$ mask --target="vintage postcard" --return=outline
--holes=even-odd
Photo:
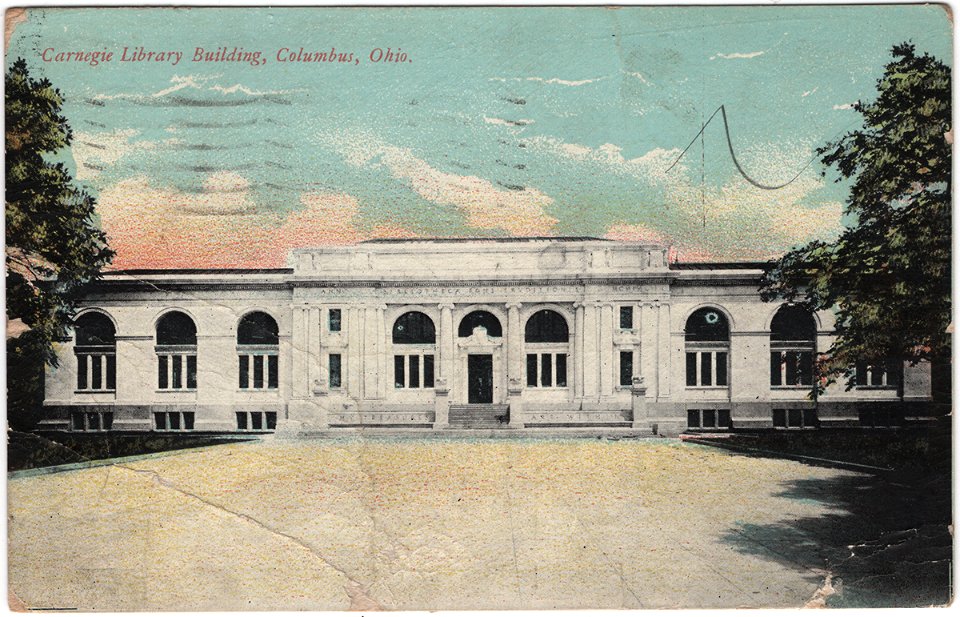
[[[952,12],[946,5],[869,6],[10,8],[5,13],[5,149],[8,603],[15,611],[618,609],[944,606],[953,601],[951,496]]]

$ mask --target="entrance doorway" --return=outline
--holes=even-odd
[[[487,354],[479,355],[471,353],[468,357],[468,404],[489,404],[493,402],[493,356]]]

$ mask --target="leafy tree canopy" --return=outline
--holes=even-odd
[[[11,323],[17,320],[35,341],[28,347],[40,350],[46,362],[56,362],[51,343],[63,335],[74,312],[84,285],[96,277],[112,258],[113,252],[107,247],[105,234],[94,224],[94,198],[74,183],[64,164],[50,161],[51,156],[71,144],[72,132],[61,110],[63,96],[47,79],[31,79],[24,59],[17,59],[5,75],[6,263],[6,314]]]
[[[951,69],[929,54],[918,55],[913,44],[905,43],[892,48],[893,59],[877,83],[878,97],[871,103],[856,102],[854,109],[863,116],[863,127],[817,150],[824,164],[839,171],[838,181],[852,180],[845,211],[852,222],[833,243],[816,241],[785,254],[766,274],[760,290],[766,300],[781,298],[800,303],[814,310],[833,309],[837,319],[837,340],[818,362],[819,375],[832,379],[849,374],[857,362],[878,363],[885,359],[948,361],[950,356],[951,290]]]

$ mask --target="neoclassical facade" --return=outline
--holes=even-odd
[[[914,403],[930,399],[928,366],[858,366],[852,389],[839,384],[814,398],[811,372],[816,353],[829,347],[834,332],[831,313],[809,315],[796,306],[762,302],[757,294],[760,264],[669,264],[665,247],[586,238],[519,238],[463,240],[383,240],[345,247],[294,250],[284,269],[119,271],[106,274],[89,295],[75,322],[73,337],[59,345],[59,366],[47,370],[44,430],[91,431],[332,432],[369,427],[430,430],[607,427],[674,435],[685,430],[810,429],[827,426],[892,426],[910,419]]]

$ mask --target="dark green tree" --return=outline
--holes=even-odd
[[[6,268],[6,291],[8,387],[8,416],[13,426],[35,416],[42,397],[42,379],[44,363],[56,363],[55,343],[65,335],[84,289],[112,259],[113,253],[107,246],[106,235],[95,225],[94,198],[77,185],[64,165],[52,158],[71,144],[72,132],[62,112],[63,96],[48,80],[31,78],[24,59],[17,59],[5,74]]]
[[[815,310],[834,309],[837,320],[837,340],[819,359],[817,371],[826,382],[850,376],[856,362],[878,363],[890,358],[914,363],[925,359],[941,367],[950,359],[951,287],[951,69],[929,54],[918,55],[913,44],[905,43],[892,48],[893,59],[877,83],[878,97],[871,103],[858,102],[853,108],[863,116],[863,127],[817,150],[825,166],[837,169],[839,181],[852,181],[845,210],[849,223],[834,243],[816,241],[785,254],[767,273],[760,289],[764,298],[797,301]]]

